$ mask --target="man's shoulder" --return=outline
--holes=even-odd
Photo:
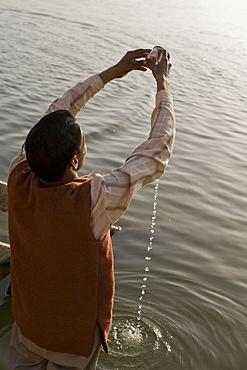
[[[28,165],[27,158],[26,160],[26,156],[25,154],[22,154],[15,156],[12,160],[9,167],[9,174],[8,172],[9,176],[18,166],[22,165],[22,167],[27,167]]]

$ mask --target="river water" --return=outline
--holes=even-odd
[[[117,1],[98,0],[87,2],[82,0],[26,1],[0,0],[0,79],[1,132],[0,139],[0,179],[6,181],[9,160],[18,152],[28,130],[37,122],[52,100],[78,81],[102,70],[118,61],[127,50],[163,44],[172,56],[173,70],[171,80],[177,123],[177,133],[173,156],[165,174],[158,183],[143,188],[135,197],[128,210],[119,222],[123,230],[113,236],[115,256],[116,290],[114,321],[110,338],[110,354],[101,353],[98,369],[102,370],[247,370],[247,273],[247,196],[247,118],[247,42],[247,4],[245,0],[191,0]],[[134,71],[124,79],[107,85],[88,105],[78,119],[87,135],[88,153],[83,173],[92,171],[106,173],[119,166],[133,149],[145,139],[149,130],[150,115],[154,104],[155,84],[150,73]],[[6,370],[5,360],[12,322],[10,300],[3,295],[9,279],[9,268],[0,268],[0,370]],[[0,213],[0,236],[2,241],[8,242],[7,215]]]

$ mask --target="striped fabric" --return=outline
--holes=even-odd
[[[134,194],[142,187],[160,177],[163,173],[167,165],[172,153],[174,143],[175,131],[175,122],[172,96],[163,89],[156,94],[156,104],[151,117],[151,128],[149,136],[146,141],[139,146],[135,150],[120,167],[105,175],[95,174],[91,182],[91,227],[94,235],[97,240],[101,240],[105,235],[111,226],[122,216],[129,204]],[[64,109],[69,110],[73,116],[76,116],[91,98],[105,86],[99,75],[93,75],[83,82],[79,82],[73,87],[64,93],[62,97],[55,100],[50,106],[46,113],[47,114],[57,110]],[[23,154],[13,160],[10,168],[17,165],[19,161],[23,158]]]

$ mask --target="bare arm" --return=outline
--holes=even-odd
[[[104,83],[105,84],[116,78],[121,78],[128,74],[130,71],[135,70],[146,71],[147,67],[145,65],[145,61],[147,56],[150,51],[150,49],[136,49],[138,50],[129,51],[125,54],[121,60],[115,65],[106,70],[99,74]]]

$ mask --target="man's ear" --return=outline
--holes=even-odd
[[[75,155],[71,158],[70,162],[71,168],[72,166],[74,170],[77,170],[78,168],[78,160],[76,155]]]

